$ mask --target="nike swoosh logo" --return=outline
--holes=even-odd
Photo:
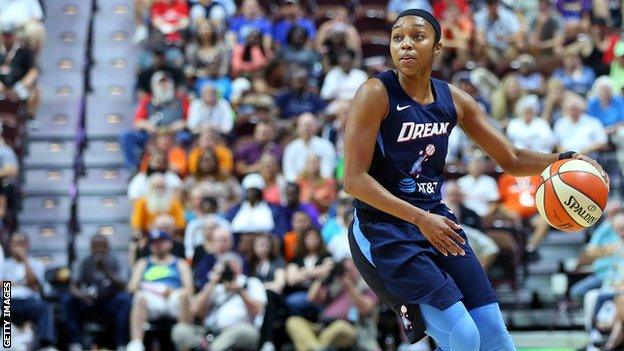
[[[410,107],[412,105],[401,106],[398,104],[397,103],[396,109],[397,111],[401,111],[406,109]]]

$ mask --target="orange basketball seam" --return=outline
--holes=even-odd
[[[553,177],[550,177],[551,181],[551,185],[553,192],[557,199],[557,201],[564,211],[567,216],[572,223],[567,223],[571,226],[571,229],[578,229],[572,224],[573,222],[576,226],[577,227],[586,228],[585,226],[580,223],[577,222],[574,218],[568,211],[561,203],[563,202],[554,185],[554,183],[552,180]]]
[[[560,177],[564,184],[565,184],[573,188],[585,196],[589,199],[596,205],[601,208],[604,212],[604,207],[606,207],[606,203],[604,206],[599,203],[594,197],[595,195],[591,196],[582,190],[576,187],[569,184],[560,176]],[[599,179],[601,178],[599,177],[594,174],[589,172],[584,172],[590,174],[594,177],[595,177]],[[564,174],[567,173],[571,173],[575,171],[570,171],[572,172],[567,172],[559,173],[558,175]],[[583,171],[578,171],[581,172]]]

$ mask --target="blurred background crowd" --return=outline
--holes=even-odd
[[[458,127],[451,133],[443,200],[458,216],[484,268],[501,295],[503,308],[540,309],[545,303],[531,287],[531,275],[548,274],[552,313],[578,313],[589,336],[589,348],[618,349],[624,339],[624,225],[624,210],[618,203],[624,189],[621,170],[624,165],[624,38],[621,34],[623,2],[616,0],[389,0],[283,0],[135,0],[126,3],[135,25],[127,39],[137,48],[132,127],[119,133],[117,144],[126,171],[129,228],[125,243],[105,232],[89,233],[90,251],[81,255],[69,254],[69,269],[52,269],[28,253],[34,236],[19,222],[19,210],[28,211],[21,200],[22,166],[30,131],[36,128],[44,81],[37,78],[46,67],[40,56],[46,40],[44,20],[54,1],[0,0],[0,110],[3,128],[0,143],[0,212],[6,256],[0,270],[1,279],[13,281],[13,325],[37,347],[87,349],[93,343],[130,351],[146,349],[275,350],[392,350],[405,346],[400,322],[367,287],[351,262],[347,239],[353,211],[352,198],[342,190],[344,129],[351,100],[364,80],[393,67],[388,50],[390,25],[400,11],[416,7],[432,12],[442,25],[442,53],[435,63],[433,75],[463,89],[475,99],[492,123],[517,146],[551,153],[572,150],[595,157],[610,175],[612,200],[605,219],[598,227],[574,236],[557,234],[537,213],[533,196],[540,178],[505,175]],[[557,258],[542,246],[567,243],[579,237],[576,248]],[[522,292],[530,295],[524,305]]]

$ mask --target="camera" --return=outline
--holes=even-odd
[[[334,279],[334,278],[339,277],[343,275],[345,271],[343,262],[341,260],[340,262],[336,262],[334,266],[329,274],[321,283],[322,286],[326,286],[331,284]]]
[[[233,281],[235,276],[235,274],[230,265],[228,261],[224,262],[224,266],[219,283],[228,283]]]

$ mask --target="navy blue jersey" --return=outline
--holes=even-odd
[[[396,73],[391,69],[376,76],[383,84],[387,92],[389,105],[387,116],[381,123],[370,168],[368,173],[394,195],[420,208],[428,210],[440,203],[444,168],[448,145],[448,137],[456,123],[457,117],[449,86],[446,82],[431,78],[431,85],[434,101],[426,105],[422,105],[412,99],[401,87]],[[361,211],[380,212],[368,204],[356,200],[355,207]]]

